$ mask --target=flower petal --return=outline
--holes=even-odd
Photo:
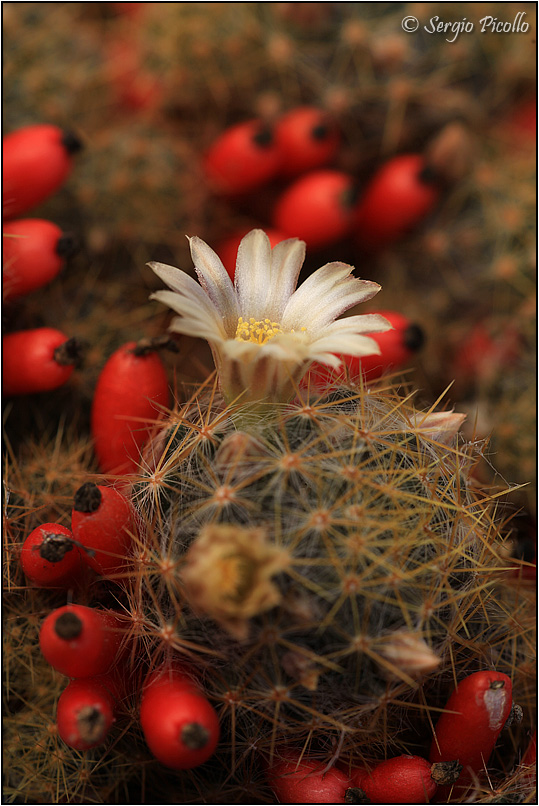
[[[280,242],[271,250],[271,267],[269,277],[266,282],[268,290],[266,302],[267,317],[273,320],[280,321],[287,303],[296,287],[299,274],[305,258],[306,243],[296,238]]]
[[[221,315],[224,327],[228,335],[234,337],[239,316],[238,301],[230,278],[217,254],[201,239],[196,236],[189,238],[192,259],[201,285]]]
[[[380,289],[379,284],[351,277],[352,267],[339,262],[327,264],[312,274],[291,297],[283,313],[281,324],[284,330],[298,329],[305,325],[311,333],[315,333],[332,321],[349,308],[374,296]]]
[[[343,318],[332,322],[318,332],[317,338],[333,334],[343,333],[381,333],[393,329],[393,327],[387,319],[379,314],[363,314]]]
[[[365,356],[374,354],[379,355],[381,352],[379,345],[374,339],[358,334],[336,334],[317,339],[311,343],[310,354],[313,360],[322,360],[318,357],[318,353],[335,353],[339,355]]]
[[[185,272],[158,262],[152,262],[148,264],[157,275],[176,293],[172,296],[162,297],[156,295],[168,292],[156,292],[151,298],[161,299],[174,310],[185,315],[191,315],[198,311],[202,311],[214,321],[219,322],[220,330],[225,338],[225,332],[219,311],[205,292],[197,282]],[[184,302],[180,300],[188,300],[188,308]]]
[[[242,240],[238,249],[235,277],[235,285],[239,306],[239,314],[245,319],[252,317],[259,320],[267,317],[266,304],[270,284],[271,248],[269,239],[265,232],[259,229],[250,231]]]
[[[262,345],[252,342],[237,340],[228,340],[220,346],[220,351],[228,356],[237,360],[252,360],[266,356],[276,359],[296,362],[300,363],[308,359],[310,345],[292,334],[279,334]]]
[[[181,291],[185,288],[186,284],[185,278],[188,277],[191,284],[200,289],[200,286],[184,271],[166,264],[154,261],[147,263],[147,264],[156,274],[161,279],[172,289],[176,291]]]
[[[197,304],[197,301],[188,295],[184,296],[177,292],[164,290],[158,291],[151,295],[149,299],[156,299],[169,307],[181,316],[173,320],[170,327],[173,331],[197,337],[201,337],[213,342],[221,342],[227,338],[223,328],[221,319],[216,311],[211,309],[206,310]]]

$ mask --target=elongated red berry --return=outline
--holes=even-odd
[[[204,159],[204,170],[209,183],[214,191],[223,194],[237,194],[247,192],[259,187],[276,175],[280,162],[280,152],[275,142],[273,130],[260,120],[249,120],[232,126],[222,133],[210,147]]]
[[[60,272],[66,259],[75,253],[78,244],[74,236],[62,232],[58,226],[51,222],[43,219],[20,219],[13,221],[5,222],[3,226],[3,301],[10,301],[33,291],[47,284]]]
[[[241,230],[217,243],[215,249],[231,279],[234,280],[236,267],[236,262],[239,244],[245,235],[249,232],[251,228]],[[290,237],[276,229],[264,229],[269,239],[272,248],[278,243]]]
[[[103,744],[116,718],[116,710],[117,706],[115,698],[106,684],[106,676],[71,680],[60,696],[57,704],[56,719],[58,733],[65,743],[76,750],[83,751]]]
[[[6,135],[3,139],[3,217],[13,218],[21,215],[49,197],[63,184],[72,167],[72,157],[81,147],[81,142],[74,134],[49,124],[38,124],[25,127]]]
[[[82,342],[74,337],[69,339],[62,332],[53,328],[44,327],[10,333],[3,337],[3,363],[2,382],[4,395],[21,395],[49,391],[58,388],[68,381],[82,355]]]
[[[406,154],[395,157],[382,166],[374,176],[359,199],[354,212],[354,232],[359,245],[366,249],[377,250],[402,238],[425,218],[434,208],[440,196],[440,190],[426,168],[424,157],[419,154]]]
[[[360,357],[346,355],[341,356],[343,363],[340,369],[334,370],[327,366],[314,362],[304,383],[316,387],[328,387],[347,377],[353,380],[358,379],[361,374],[370,381],[380,377],[386,372],[398,370],[405,365],[422,346],[424,339],[424,335],[420,326],[414,323],[407,317],[396,311],[376,311],[388,320],[393,329],[378,333],[374,333],[370,336],[380,346],[380,355],[374,354]]]
[[[107,361],[97,382],[91,411],[91,427],[95,451],[101,470],[106,473],[124,474],[135,472],[139,469],[140,450],[169,400],[169,388],[166,370],[151,341],[137,343],[129,342],[118,349]]]
[[[70,677],[90,677],[107,672],[116,660],[122,641],[122,630],[120,622],[113,612],[79,605],[67,605],[51,612],[43,622],[40,632],[40,648],[46,660],[58,671]]]
[[[352,786],[352,782],[347,774],[335,767],[327,768],[327,764],[317,760],[307,758],[298,751],[286,750],[281,750],[278,757],[267,768],[268,782],[279,803],[288,804],[334,804],[345,803],[345,794],[348,788]]]
[[[511,711],[512,705],[512,684],[508,676],[502,673],[493,671],[481,671],[472,674],[460,681],[447,703],[445,708],[436,725],[429,758],[432,762],[458,760],[464,767],[456,787],[470,783],[478,775],[484,772],[499,735]]]
[[[341,139],[337,127],[324,111],[313,106],[301,106],[287,112],[278,122],[275,128],[275,138],[281,154],[281,164],[278,172],[284,176],[292,177],[322,167],[330,162],[338,151]]]
[[[42,587],[58,587],[67,588],[73,586],[79,579],[82,571],[83,565],[79,549],[73,541],[73,536],[70,530],[60,524],[52,523],[44,523],[33,530],[26,538],[22,547],[20,558],[22,567],[26,577],[35,584]]]
[[[290,237],[297,237],[305,241],[310,248],[318,248],[332,244],[348,234],[352,225],[352,206],[355,195],[355,189],[352,177],[342,172],[327,169],[311,172],[299,178],[286,189],[277,201],[273,211],[272,220],[273,226]]]
[[[75,539],[88,550],[82,553],[82,557],[88,565],[103,576],[112,576],[125,570],[129,565],[135,531],[134,513],[131,504],[122,494],[112,487],[97,485],[88,481],[78,489],[75,495],[72,513],[72,529]]]
[[[364,792],[371,804],[425,804],[430,802],[436,791],[438,785],[431,775],[432,763],[421,757],[410,755],[402,755],[381,762],[370,770],[360,770],[354,777],[354,785]]]
[[[209,759],[215,750],[219,739],[219,722],[217,714],[208,700],[193,680],[179,669],[161,667],[150,675],[143,688],[140,709],[140,722],[147,745],[154,756],[162,763],[174,769],[190,769],[200,765]]]

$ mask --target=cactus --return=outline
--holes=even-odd
[[[533,583],[514,574],[514,560],[505,499],[535,507],[533,484],[507,496],[511,483],[534,482],[535,412],[533,393],[534,200],[530,151],[497,130],[500,121],[535,84],[529,35],[462,35],[455,41],[401,31],[402,16],[424,13],[411,6],[366,8],[357,4],[242,4],[217,4],[209,15],[195,4],[147,4],[138,17],[118,16],[98,4],[24,3],[5,7],[5,131],[42,120],[77,129],[87,147],[66,187],[39,211],[63,227],[86,236],[86,249],[50,287],[6,310],[7,327],[48,325],[88,340],[86,366],[58,393],[7,404],[5,543],[6,797],[17,802],[275,802],[264,768],[283,743],[346,770],[399,753],[426,753],[436,718],[456,680],[478,669],[495,668],[509,674],[525,720],[505,730],[490,765],[490,777],[467,795],[473,801],[531,800],[533,782],[517,765],[535,721]],[[68,524],[73,492],[88,479],[114,484],[118,479],[97,477],[88,436],[90,402],[100,366],[121,343],[162,332],[165,320],[146,299],[153,282],[143,264],[150,259],[188,261],[186,234],[198,233],[212,244],[238,228],[268,223],[279,181],[242,201],[215,198],[205,184],[200,157],[227,125],[258,115],[270,120],[304,102],[327,110],[344,134],[335,166],[364,182],[392,155],[425,149],[456,118],[476,137],[475,156],[423,225],[393,247],[369,257],[367,275],[384,285],[384,307],[404,311],[427,330],[427,344],[411,376],[422,392],[413,399],[387,379],[369,387],[354,381],[315,395],[296,383],[293,400],[260,407],[222,398],[220,386],[206,375],[210,350],[184,335],[174,368],[175,406],[146,447],[131,492],[143,528],[135,549],[135,569],[112,582],[90,576],[77,601],[119,607],[134,642],[128,670],[137,678],[164,659],[183,658],[195,663],[206,692],[221,715],[223,738],[210,764],[177,775],[151,758],[137,722],[138,692],[126,699],[106,746],[81,754],[63,745],[54,732],[54,707],[65,681],[47,667],[37,648],[38,625],[52,608],[65,604],[67,594],[28,587],[17,561],[22,540],[41,521]],[[466,386],[453,360],[478,313],[494,340],[509,326],[518,332],[520,356]],[[133,48],[143,77],[160,85],[154,102],[135,110],[119,93],[109,47],[119,40]],[[363,246],[348,238],[326,257],[365,266]],[[469,413],[465,422],[432,404],[457,377],[444,406]],[[478,22],[483,10],[455,3],[451,13]],[[504,486],[486,492],[476,483],[478,472]],[[515,16],[510,3],[496,8],[500,20]],[[309,255],[303,277],[324,261]],[[524,5],[531,24],[534,6]]]
[[[454,426],[455,414],[422,416],[393,392],[374,393],[360,386],[339,388],[316,400],[301,400],[266,420],[253,420],[245,431],[234,428],[234,412],[206,409],[203,400],[196,400],[173,415],[147,448],[144,477],[135,486],[134,497],[153,533],[153,549],[143,572],[136,608],[148,614],[159,600],[159,610],[174,628],[170,643],[181,652],[183,636],[195,635],[207,686],[221,702],[236,692],[235,721],[269,747],[288,739],[299,742],[343,735],[347,747],[359,742],[364,752],[412,720],[421,678],[429,673],[431,686],[453,665],[453,672],[485,663],[483,641],[503,642],[505,612],[494,608],[486,621],[478,613],[492,596],[494,571],[500,564],[496,533],[485,503],[476,503],[468,476],[476,458],[470,445],[444,442]],[[382,709],[379,704],[398,690],[411,705]],[[479,634],[478,646],[460,655],[466,634]],[[495,657],[501,669],[514,662],[503,647]],[[243,424],[249,411],[241,411]]]

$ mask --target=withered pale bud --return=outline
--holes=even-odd
[[[286,674],[298,681],[301,685],[311,691],[315,691],[318,685],[318,681],[321,672],[316,666],[313,661],[298,652],[290,651],[284,654],[281,659],[281,664]]]
[[[187,552],[185,565],[181,573],[188,600],[194,609],[211,617],[238,640],[246,640],[249,630],[249,619],[276,606],[281,600],[281,592],[271,579],[289,565],[289,558],[287,553],[269,542],[263,529],[229,525],[209,525],[204,527]]]
[[[389,661],[406,674],[412,677],[417,677],[429,673],[438,667],[441,660],[428,645],[425,640],[418,635],[405,629],[400,629],[387,636],[383,642],[376,646],[376,652]]]
[[[433,440],[449,445],[459,431],[467,415],[455,412],[433,412],[425,416],[426,415],[420,413],[415,415],[413,422],[413,426],[422,433],[429,436]]]

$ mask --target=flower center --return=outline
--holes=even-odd
[[[279,323],[273,322],[269,319],[265,319],[259,322],[252,317],[247,321],[243,321],[243,317],[239,317],[235,338],[237,341],[246,341],[258,344],[264,344],[276,335],[283,332]]]
[[[259,321],[251,317],[248,321],[244,321],[243,317],[239,317],[238,323],[235,336],[235,340],[251,342],[262,345],[279,333],[284,333],[279,323],[273,322],[268,318]],[[299,329],[302,333],[307,331],[306,326]],[[296,332],[293,328],[290,333]]]

